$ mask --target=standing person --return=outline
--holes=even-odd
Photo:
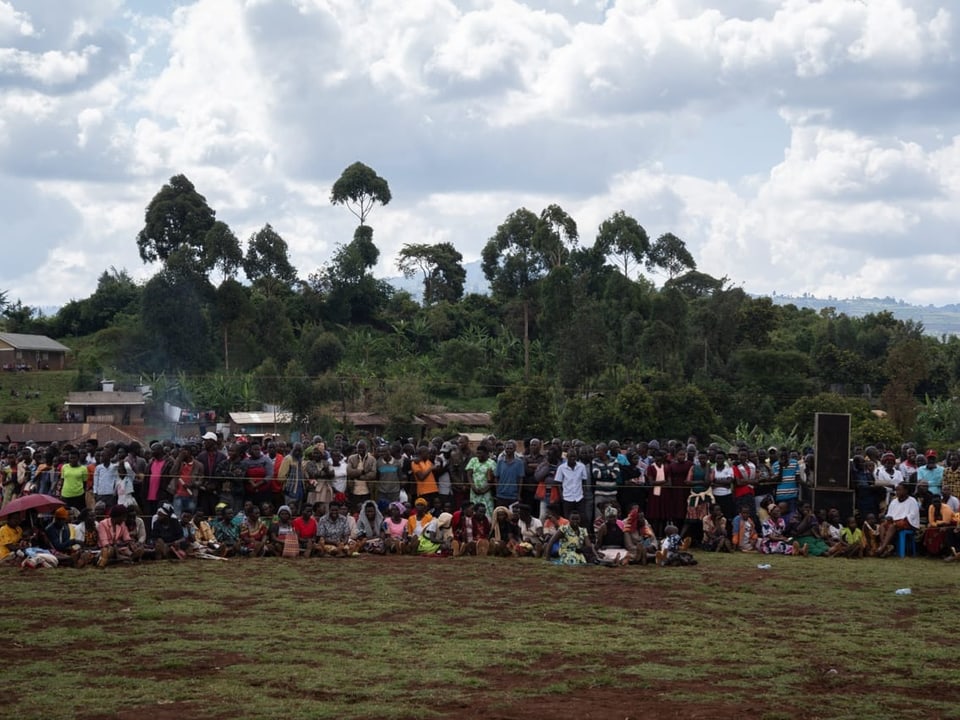
[[[938,464],[937,452],[932,449],[928,449],[925,454],[926,463],[918,469],[917,477],[918,489],[923,491],[931,496],[940,496],[942,487],[944,472],[944,467]]]
[[[727,464],[725,455],[721,450],[717,450],[715,457],[715,465],[713,469],[713,482],[712,489],[715,500],[721,509],[723,516],[729,521],[737,514],[732,494],[733,474],[732,468]]]
[[[377,506],[381,511],[385,511],[394,503],[399,501],[401,486],[400,473],[402,462],[402,446],[397,442],[393,442],[378,459],[377,472]]]
[[[270,501],[276,506],[282,505],[284,499],[283,484],[280,480],[278,475],[280,467],[284,459],[280,444],[272,439],[268,439],[265,446],[267,456],[271,463],[271,471],[269,487],[271,496]]]
[[[109,507],[115,505],[117,501],[116,492],[117,481],[119,476],[117,463],[113,462],[115,449],[109,444],[102,449],[99,462],[94,472],[93,489],[95,502],[102,502]]]
[[[368,446],[366,440],[360,439],[356,444],[356,452],[348,457],[346,471],[350,492],[351,507],[358,507],[368,499],[373,499],[371,494],[377,478],[377,466],[376,459],[368,450]]]
[[[792,516],[796,511],[799,495],[799,484],[797,476],[799,468],[799,463],[797,459],[791,456],[787,448],[782,448],[779,452],[778,459],[774,461],[771,467],[772,479],[776,481],[775,498],[777,503],[784,502],[788,504],[788,516]]]
[[[552,505],[560,504],[561,498],[560,489],[556,481],[556,471],[562,460],[560,448],[551,444],[546,454],[536,469],[534,475],[534,480],[536,484],[535,497],[539,502],[539,518],[543,523],[547,516],[547,509]]]
[[[88,475],[88,469],[80,463],[79,451],[72,448],[68,454],[68,462],[60,468],[60,496],[67,505],[78,510],[85,509],[85,488]]]
[[[521,486],[525,475],[526,467],[523,459],[516,454],[516,443],[512,440],[507,440],[504,446],[504,457],[497,461],[495,472],[496,482],[496,506],[508,507],[518,502],[520,498]]]
[[[197,481],[201,476],[202,470],[193,457],[193,446],[186,446],[181,451],[173,464],[171,471],[175,490],[173,504],[175,515],[180,516],[185,512],[194,513],[196,509],[196,501]]]
[[[202,436],[203,448],[197,455],[195,459],[200,469],[198,484],[197,507],[205,516],[212,516],[215,512],[216,506],[220,501],[221,480],[217,475],[217,470],[221,463],[227,458],[227,454],[219,448],[219,437],[214,432],[207,432]]]
[[[246,480],[246,490],[247,498],[259,506],[265,502],[272,502],[272,496],[270,485],[273,475],[273,461],[266,455],[262,453],[261,446],[257,443],[252,443],[249,448],[248,455],[242,462]]]
[[[166,487],[171,477],[172,462],[166,455],[164,445],[154,442],[151,446],[151,458],[147,466],[146,497],[145,513],[151,517],[156,511],[162,501]]]
[[[667,502],[665,490],[668,481],[667,468],[665,461],[665,452],[657,448],[654,452],[654,462],[648,466],[646,481],[650,487],[650,491],[647,500],[646,518],[654,524],[655,531],[658,536],[662,534],[665,520],[669,520]]]
[[[757,472],[756,465],[749,460],[749,452],[744,448],[737,449],[731,448],[731,456],[736,452],[736,457],[733,471],[734,485],[733,489],[734,499],[738,507],[748,505],[752,515],[756,516],[757,509],[756,494]]]
[[[492,497],[496,464],[489,456],[489,450],[485,444],[481,444],[477,449],[477,454],[468,462],[466,470],[470,491],[470,501],[475,505],[480,504],[484,505],[487,517],[492,517],[494,505]]]
[[[453,485],[451,472],[452,458],[454,447],[453,443],[449,442],[443,442],[434,460],[434,476],[436,478],[441,507],[445,506],[454,507],[454,500]]]
[[[416,497],[425,499],[431,508],[434,504],[435,499],[440,495],[434,472],[434,463],[430,458],[430,445],[421,445],[417,450],[417,458],[411,462],[411,473],[416,489]]]
[[[129,460],[126,450],[121,447],[117,452],[118,475],[116,488],[117,502],[126,507],[138,508],[136,497],[136,491],[137,487],[135,482],[136,472],[133,465]]]
[[[285,504],[289,506],[293,514],[298,514],[306,497],[307,487],[307,478],[305,465],[303,457],[303,446],[299,442],[294,444],[290,453],[282,459],[278,473],[278,479],[281,484]]]
[[[697,455],[697,450],[695,446],[690,446],[685,448],[678,447],[674,458],[667,466],[667,475],[668,483],[665,489],[665,513],[669,519],[675,523],[683,523],[687,514],[689,491],[687,481]]]
[[[592,482],[594,486],[594,517],[605,517],[602,509],[609,506],[617,501],[617,489],[621,482],[621,467],[617,460],[616,455],[611,456],[607,445],[601,442],[597,444],[590,468]]]
[[[571,514],[576,513],[579,521],[584,502],[584,486],[588,481],[587,468],[579,460],[575,451],[571,449],[568,453],[565,463],[558,465],[555,476],[555,481],[560,487],[561,496],[564,516],[571,522]]]
[[[531,438],[526,445],[526,452],[523,458],[525,467],[523,484],[521,490],[521,500],[527,504],[533,509],[537,508],[537,501],[543,498],[535,496],[539,486],[535,477],[537,469],[545,459],[542,447],[542,441],[538,438]]]
[[[219,513],[216,506],[224,504],[230,507],[235,515],[241,512],[244,505],[245,482],[247,473],[244,463],[245,458],[240,445],[233,442],[228,448],[227,454],[219,462],[215,472],[219,484],[218,491],[218,503],[214,508],[214,513],[207,515],[212,518]]]
[[[711,505],[715,502],[711,487],[713,479],[713,469],[709,463],[706,451],[699,451],[696,462],[691,464],[684,484],[688,491],[684,521],[680,537],[686,542],[688,538],[697,538],[703,534],[702,523],[709,514]]]

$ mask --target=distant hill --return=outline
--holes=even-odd
[[[777,305],[793,304],[798,307],[819,310],[832,307],[838,312],[853,317],[861,317],[868,314],[888,311],[899,320],[911,320],[922,323],[927,334],[937,336],[946,335],[960,335],[960,303],[941,306],[928,305],[924,306],[912,305],[892,297],[876,298],[820,298],[810,295],[793,296],[773,294],[770,299]],[[472,293],[485,294],[489,293],[489,284],[482,273],[481,262],[477,260],[463,265],[466,271],[465,294]],[[422,294],[422,277],[418,276],[408,279],[401,276],[383,279],[397,289],[409,292],[418,301]],[[761,297],[753,293],[752,297]]]
[[[838,312],[853,317],[861,317],[868,314],[888,311],[899,320],[911,320],[922,323],[927,334],[936,336],[960,334],[960,304],[953,304],[942,306],[929,305],[925,306],[912,305],[892,297],[878,298],[850,298],[844,299],[830,298],[822,299],[811,295],[793,296],[775,294],[770,296],[774,304],[781,305],[793,304],[798,307],[819,310],[832,307]]]
[[[489,284],[483,274],[481,267],[481,260],[463,264],[466,274],[464,294],[476,293],[489,294]],[[382,279],[398,290],[409,292],[415,299],[420,300],[423,292],[423,280],[422,275],[418,274],[409,279],[402,276],[384,278]]]

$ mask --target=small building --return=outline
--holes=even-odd
[[[70,422],[82,422],[126,426],[144,423],[145,401],[142,392],[121,392],[85,391],[69,393],[67,401],[64,403],[66,420]]]
[[[15,333],[0,333],[0,366],[5,370],[63,370],[66,366],[66,355],[71,349],[46,336]]]
[[[261,438],[268,435],[272,436],[287,432],[293,420],[291,412],[282,410],[275,410],[271,411],[251,412],[229,412],[231,434],[235,436],[239,435],[249,438]]]

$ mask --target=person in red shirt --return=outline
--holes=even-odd
[[[292,524],[295,532],[297,533],[299,544],[304,557],[311,557],[314,553],[318,554],[322,554],[320,550],[316,545],[316,540],[318,527],[311,506],[305,505],[300,516],[294,519]]]

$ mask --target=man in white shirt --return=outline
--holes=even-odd
[[[886,517],[880,529],[880,555],[885,556],[893,553],[893,539],[898,531],[905,530],[911,530],[915,532],[920,528],[920,507],[916,499],[908,494],[908,484],[902,483],[895,487],[895,496],[890,502],[887,508]]]
[[[569,518],[571,512],[583,513],[584,485],[588,480],[586,466],[577,459],[577,453],[570,451],[567,455],[566,462],[558,466],[555,476],[555,482],[561,486],[561,493],[563,504],[563,516]]]

